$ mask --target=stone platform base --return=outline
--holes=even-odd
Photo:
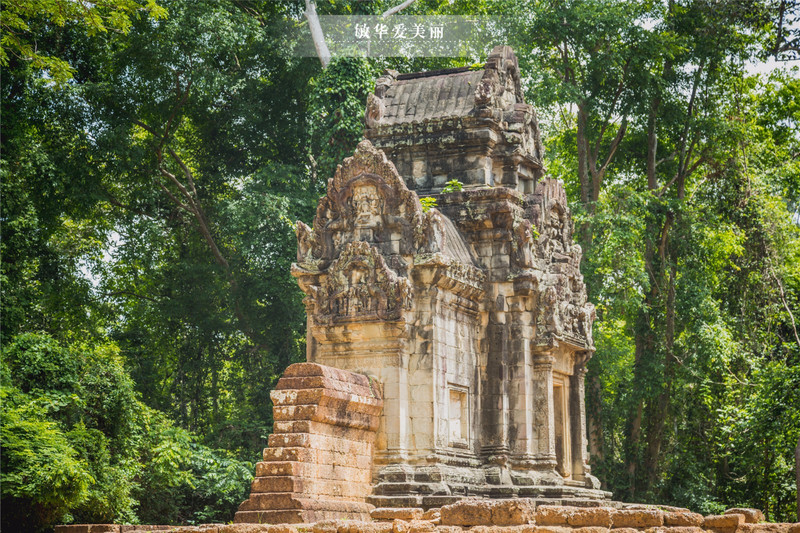
[[[518,498],[531,498],[538,502],[554,505],[564,505],[586,507],[611,503],[612,493],[590,487],[594,478],[581,482],[565,480],[553,472],[521,472],[477,465],[456,465],[439,463],[424,465],[390,464],[379,469],[377,477],[377,483],[367,501],[377,507],[418,507],[426,510],[452,504],[469,497],[496,499]]]
[[[168,529],[173,533],[466,533],[608,533],[800,533],[800,523],[764,523],[761,512],[754,509],[730,509],[723,515],[703,516],[686,509],[617,503],[612,506],[590,507],[559,506],[524,498],[514,498],[503,500],[468,499],[439,509],[424,511],[420,508],[378,508],[370,512],[372,520],[327,520],[314,523],[294,524],[213,524],[198,526],[184,526]],[[56,527],[56,533],[147,533],[154,526],[74,525]],[[85,529],[90,527],[115,529]]]

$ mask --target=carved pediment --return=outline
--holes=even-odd
[[[319,323],[331,323],[353,321],[386,320],[396,320],[400,318],[403,310],[411,308],[411,284],[407,278],[399,276],[386,265],[383,257],[377,249],[365,242],[353,242],[345,245],[337,259],[331,264],[318,289],[310,291],[309,297],[316,306],[315,320]]]
[[[375,148],[365,139],[359,145],[354,155],[344,160],[328,184],[328,194],[319,201],[312,231],[308,226],[298,224],[298,263],[318,262],[322,268],[335,259],[341,246],[349,242],[362,241],[374,243],[381,247],[384,255],[401,254],[411,254],[415,252],[414,228],[419,226],[423,218],[421,205],[415,193],[409,190],[395,168],[382,151]]]

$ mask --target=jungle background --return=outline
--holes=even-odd
[[[303,0],[16,0],[2,4],[2,165],[2,282],[1,362],[2,529],[35,532],[68,522],[195,523],[229,520],[247,494],[254,467],[272,425],[269,393],[285,366],[304,359],[304,314],[300,292],[288,271],[295,255],[294,220],[309,222],[335,166],[361,138],[366,97],[383,68],[411,71],[479,64],[490,50],[480,49],[460,59],[338,58],[324,68],[318,58],[293,58],[299,35],[307,31]],[[800,50],[797,32],[800,2],[770,0],[507,0],[417,0],[401,14],[463,14],[507,17],[496,44],[511,44],[519,57],[527,101],[536,106],[544,133],[548,172],[566,183],[584,258],[582,268],[598,317],[587,389],[593,470],[617,499],[684,506],[708,514],[739,505],[760,508],[773,521],[797,521],[795,451],[800,435],[800,115],[800,76],[790,61],[777,70],[753,67]],[[379,14],[398,2],[325,0],[315,6],[320,14]]]

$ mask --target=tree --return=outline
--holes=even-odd
[[[46,1],[20,0],[6,5],[0,16],[0,28],[3,34],[0,50],[0,66],[9,66],[9,55],[15,56],[19,60],[28,62],[37,70],[42,70],[57,83],[63,83],[71,79],[76,70],[67,61],[57,56],[40,52],[38,40],[43,37],[47,39],[53,37],[47,27],[53,25],[60,27],[68,26],[81,28],[90,35],[108,31],[126,33],[132,25],[132,19],[139,16],[138,12],[143,11],[156,20],[166,17],[166,10],[153,0],[103,0],[87,4],[82,4],[65,0],[50,0]]]

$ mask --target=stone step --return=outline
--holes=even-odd
[[[283,448],[266,448],[263,452],[263,462],[277,461],[280,462],[291,461],[329,465],[346,466],[363,469],[370,469],[371,465],[371,457],[366,455],[359,455],[329,450],[292,447],[287,447]]]
[[[378,416],[380,409],[376,406],[377,413],[349,411],[335,407],[324,405],[273,405],[273,420],[278,421],[306,420],[327,423],[339,426],[359,429],[376,430],[379,420]],[[382,402],[380,405],[382,410]]]
[[[274,510],[285,510],[300,509],[343,512],[348,513],[369,513],[372,506],[362,501],[353,501],[346,499],[337,499],[333,497],[322,497],[318,498],[310,497],[304,494],[290,493],[251,493],[250,497],[238,507],[240,511]]]
[[[307,463],[295,461],[270,461],[268,462],[257,462],[256,467],[256,477],[283,476],[296,476],[334,481],[339,480],[346,480],[357,483],[371,483],[371,475],[370,470],[340,465],[329,465],[314,463]]]
[[[277,434],[273,433],[268,438],[268,447],[273,448],[300,447],[338,451],[344,453],[359,455],[369,455],[373,447],[373,442],[369,441],[360,441],[347,439],[340,437],[321,434],[309,433],[285,433]]]
[[[280,476],[256,477],[251,486],[251,493],[294,493],[303,494],[310,497],[317,495],[347,498],[363,498],[364,494],[369,494],[371,487],[369,483],[357,483],[352,481],[330,480],[324,480],[314,477]]]
[[[325,520],[369,520],[369,513],[354,513],[335,511],[305,510],[294,510],[240,511],[235,514],[234,523],[280,524],[310,524]]]

